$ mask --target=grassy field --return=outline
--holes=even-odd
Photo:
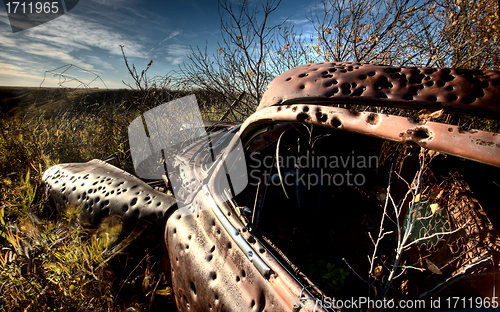
[[[148,252],[141,251],[145,256],[134,264],[133,270],[117,269],[121,254],[110,252],[120,233],[120,228],[114,220],[106,220],[99,228],[90,230],[81,226],[78,221],[79,212],[77,207],[69,207],[66,211],[58,212],[49,207],[39,187],[43,172],[52,165],[59,163],[84,162],[94,159],[103,159],[115,154],[116,165],[129,172],[133,172],[130,156],[127,133],[128,126],[140,113],[160,104],[188,94],[184,91],[150,90],[143,92],[131,90],[24,88],[0,87],[1,112],[0,127],[0,311],[149,311],[174,309],[171,292],[167,281],[154,270],[156,258]],[[221,101],[219,96],[198,91],[196,95],[204,119],[217,120],[223,115],[229,104]],[[460,118],[455,121],[466,129],[473,128],[491,131],[498,131],[500,123],[479,118]],[[227,119],[244,119],[242,115],[231,115]]]
[[[90,231],[78,224],[78,209],[74,206],[63,212],[55,212],[48,206],[39,186],[43,172],[53,164],[72,162],[84,162],[95,158],[102,159],[113,154],[117,155],[118,165],[124,169],[131,170],[127,133],[128,124],[143,110],[143,95],[127,90],[83,90],[39,88],[11,88],[1,87],[0,92],[2,115],[0,127],[0,311],[124,311],[141,311],[154,310],[153,296],[162,299],[166,306],[172,306],[169,287],[158,288],[152,294],[147,284],[148,268],[146,261],[139,264],[132,276],[120,276],[112,267],[108,250],[119,234],[119,229],[106,222],[98,229]],[[135,277],[138,287],[126,287]]]

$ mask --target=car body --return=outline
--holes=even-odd
[[[500,243],[497,231],[499,206],[493,195],[499,190],[500,140],[498,133],[481,130],[465,130],[458,126],[432,120],[444,114],[500,119],[500,73],[495,71],[476,71],[428,68],[408,68],[356,63],[319,63],[299,66],[277,77],[269,86],[256,112],[240,125],[227,125],[183,146],[165,177],[171,193],[157,192],[138,178],[98,160],[83,164],[62,164],[49,169],[43,177],[47,192],[60,209],[67,204],[80,205],[91,224],[98,223],[102,215],[122,215],[125,231],[131,232],[138,222],[146,221],[164,230],[163,242],[169,263],[168,268],[178,311],[317,311],[359,307],[339,300],[355,297],[376,300],[390,298],[424,300],[429,308],[432,299],[460,293],[484,298],[499,295],[491,292],[500,284],[496,278]],[[402,210],[390,220],[399,225],[393,231],[403,230],[416,202],[432,210],[428,223],[419,223],[420,230],[434,230],[412,238],[416,242],[405,250],[404,265],[416,272],[399,271],[402,277],[385,290],[395,256],[394,238],[378,249],[380,253],[371,258],[384,213],[390,198]],[[420,198],[407,198],[423,155],[433,163],[421,181],[429,183]],[[396,109],[412,111],[428,110],[417,118],[396,115]],[[360,271],[363,282],[345,282],[356,278]],[[354,105],[364,105],[364,111],[354,110]],[[237,181],[245,181],[244,187],[234,186]]]

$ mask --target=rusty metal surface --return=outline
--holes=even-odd
[[[497,72],[469,72],[428,69],[403,69],[392,72],[390,67],[369,65],[348,71],[350,64],[339,65],[335,76],[321,72],[320,67],[331,68],[331,64],[319,64],[307,75],[300,76],[308,68],[315,65],[299,67],[291,71],[297,75],[286,81],[290,76],[284,74],[271,83],[257,112],[244,122],[232,144],[241,139],[244,145],[259,128],[278,122],[294,122],[307,123],[339,130],[350,131],[423,147],[493,165],[500,167],[500,138],[498,134],[481,131],[463,131],[459,127],[428,121],[416,122],[404,117],[372,113],[354,113],[346,109],[330,107],[329,103],[344,102],[351,103],[356,102],[356,97],[362,100],[359,104],[374,104],[379,106],[443,108],[448,112],[483,114],[499,114],[498,102],[500,77]],[[208,183],[208,187],[224,216],[261,257],[271,270],[268,280],[264,277],[237,246],[210,209],[187,216],[175,215],[167,221],[166,240],[172,265],[172,274],[178,307],[182,311],[224,310],[239,311],[254,310],[291,310],[297,297],[303,292],[304,286],[246,227],[228,203],[223,190],[218,189],[217,182],[224,170],[220,161]],[[388,82],[397,85],[394,79],[399,81],[410,80],[405,88],[384,88],[374,91],[386,76]],[[191,203],[194,212],[208,205],[200,191]],[[365,72],[367,77],[365,84],[344,84]],[[329,84],[333,79],[337,80],[340,92],[328,93]],[[272,139],[264,136],[255,142],[259,146],[269,144]],[[422,93],[418,86],[422,81],[426,83]],[[488,87],[480,82],[489,80]],[[344,74],[339,66],[346,66]],[[376,69],[374,76],[367,74]],[[420,71],[431,78],[422,77]]]
[[[179,311],[291,311],[291,306],[285,302],[291,300],[293,296],[286,294],[283,299],[272,285],[277,283],[283,284],[275,274],[271,275],[268,280],[261,274],[231,238],[211,209],[207,209],[194,214],[183,216],[177,211],[168,219],[165,236],[167,248],[171,262],[171,272],[177,306]],[[204,206],[209,206],[201,191],[191,205]],[[259,253],[266,253],[262,248]]]
[[[214,158],[233,148],[241,138],[244,147],[262,127],[284,122],[275,128],[284,130],[291,126],[287,122],[305,123],[333,129],[332,133],[342,135],[343,130],[418,146],[500,167],[500,134],[481,131],[464,131],[458,127],[425,120],[417,122],[404,117],[373,113],[354,113],[346,109],[328,106],[337,103],[347,103],[417,109],[422,108],[444,108],[446,112],[479,115],[500,119],[500,73],[491,71],[473,71],[421,68],[404,68],[352,63],[326,63],[300,66],[281,75],[270,84],[257,111],[243,123],[228,145],[223,131],[215,135],[204,145],[195,142],[184,150],[175,166],[181,192],[180,203],[184,203],[192,214],[184,215],[177,211],[170,215],[175,206],[175,198],[154,190],[137,178],[104,162],[95,160],[82,164],[64,164],[53,167],[44,174],[43,182],[49,195],[59,208],[68,204],[82,206],[84,215],[95,225],[106,214],[123,216],[124,226],[130,230],[139,219],[166,224],[164,239],[170,261],[172,282],[178,311],[290,311],[301,295],[312,297],[300,280],[281,263],[267,248],[270,243],[260,241],[242,221],[219,186],[219,182],[225,174],[223,159],[213,163],[199,151],[210,148]],[[255,139],[254,148],[260,149],[279,137],[277,133]],[[213,205],[201,188],[209,191],[218,209],[205,209]],[[254,264],[247,250],[255,254],[265,266]],[[236,240],[236,235],[247,244],[244,249]]]
[[[314,105],[298,104],[293,105],[268,107],[260,110],[247,119],[240,129],[240,135],[243,139],[258,125],[267,121],[280,121],[303,122],[331,128],[356,132],[404,143],[415,144],[430,149],[500,167],[500,134],[476,130],[464,131],[457,126],[428,121],[415,122],[410,119],[404,117],[365,112],[361,113],[354,113],[346,109],[333,107]]]
[[[444,109],[447,113],[469,114],[500,120],[500,71],[488,71],[453,69],[421,68],[414,67],[404,68],[380,65],[353,63],[320,63],[298,66],[276,77],[269,85],[258,108],[260,110],[274,105],[300,103],[326,103],[330,104],[341,103],[395,107],[413,109]]]
[[[283,308],[274,308],[266,307],[266,311],[292,311],[299,301],[299,298],[315,301],[317,297],[310,293],[308,289],[309,285],[302,284],[297,277],[284,266],[267,248],[264,243],[245,226],[242,221],[228,204],[228,199],[224,194],[224,190],[219,189],[218,181],[224,177],[223,162],[219,162],[207,185],[217,205],[227,219],[238,232],[253,248],[270,268],[271,272],[266,283],[254,285],[266,294],[280,299]],[[238,255],[237,262],[247,263],[255,272],[259,271],[248,261],[239,248],[233,248]],[[212,226],[211,233],[217,233],[217,235],[228,234],[222,230],[221,224],[216,221],[209,222]],[[311,305],[303,306],[299,311],[325,311],[322,307]],[[228,311],[240,311],[237,302],[228,303]],[[207,203],[201,200],[201,192],[197,200],[193,201],[192,205],[197,206],[207,205]],[[231,279],[225,279],[225,290],[230,289],[235,285],[231,285]],[[228,148],[232,148],[237,139],[235,137]],[[174,218],[170,218],[167,224],[167,228],[170,228],[170,224]],[[238,288],[254,287],[255,286],[238,285]],[[201,214],[197,215],[192,215],[195,219],[201,218]],[[200,221],[196,227],[206,223],[206,221]],[[231,266],[235,265],[226,260],[226,265]],[[210,215],[214,215],[211,210],[206,210]],[[210,236],[208,228],[204,232]],[[230,241],[230,237],[226,235],[226,239]],[[212,217],[212,220],[218,218]],[[259,290],[256,289],[251,292]]]
[[[105,215],[119,215],[123,217],[123,224],[125,232],[131,232],[139,219],[154,223],[162,221],[167,213],[175,204],[174,198],[153,189],[144,182],[132,175],[100,160],[93,160],[86,163],[62,164],[52,167],[45,172],[42,179],[42,184],[58,210],[68,205],[81,206],[83,215],[92,224],[96,226]]]
[[[272,124],[278,123],[277,128],[284,130],[289,127],[285,122],[296,122],[307,123],[338,130],[355,132],[409,144],[416,145],[493,165],[500,167],[500,138],[498,134],[481,131],[463,131],[458,127],[427,121],[415,122],[404,117],[370,113],[354,113],[346,109],[325,106],[301,104],[293,105],[269,107],[259,111],[253,115],[241,126],[239,134],[245,147],[249,139],[255,132]],[[222,168],[220,164],[208,184],[220,208],[235,227],[240,231],[247,241],[252,242],[255,249],[265,251],[262,256],[272,270],[273,274],[281,283],[271,283],[277,293],[290,299],[298,296],[304,286],[275,258],[271,255],[259,241],[259,239],[247,231],[241,221],[236,215],[221,191],[217,189],[217,182]],[[276,139],[276,133],[271,137],[264,135],[255,140],[255,148],[261,147]],[[342,131],[338,131],[337,135],[342,136]],[[289,302],[289,308],[294,304]]]

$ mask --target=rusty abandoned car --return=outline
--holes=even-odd
[[[500,118],[500,72],[433,68],[405,68],[359,63],[322,63],[298,66],[275,78],[268,87],[256,112],[241,124],[185,123],[173,132],[181,139],[166,138],[172,151],[155,148],[160,126],[156,123],[163,115],[157,111],[137,118],[130,142],[137,177],[101,160],[55,166],[44,172],[43,183],[52,203],[58,210],[72,204],[82,207],[82,218],[95,227],[107,216],[118,216],[123,225],[122,239],[128,239],[136,228],[155,228],[135,236],[144,245],[161,245],[161,269],[172,287],[176,308],[180,311],[311,311],[398,309],[400,302],[413,302],[408,308],[429,311],[440,297],[441,308],[447,308],[451,297],[470,298],[470,307],[498,306],[500,243],[500,206],[496,196],[500,191],[500,139],[497,122]],[[149,180],[163,177],[164,189],[155,188],[138,177]],[[190,128],[196,135],[185,140],[182,134]],[[459,120],[472,123],[472,128],[457,126]]]

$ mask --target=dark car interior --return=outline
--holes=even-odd
[[[367,291],[374,298],[388,292],[396,299],[411,298],[413,294],[440,295],[461,293],[483,295],[496,287],[493,259],[498,259],[499,243],[498,233],[499,207],[492,195],[500,189],[498,168],[414,146],[387,141],[376,137],[301,123],[282,123],[264,126],[249,141],[244,143],[249,179],[248,187],[234,199],[234,206],[245,207],[246,213],[240,214],[243,223],[273,252],[275,257],[306,284],[314,288],[318,296],[350,297],[354,294],[365,295]],[[404,248],[396,269],[398,233],[409,232],[408,248]],[[476,275],[462,274],[471,271],[482,272]],[[415,220],[410,231],[409,220]]]

